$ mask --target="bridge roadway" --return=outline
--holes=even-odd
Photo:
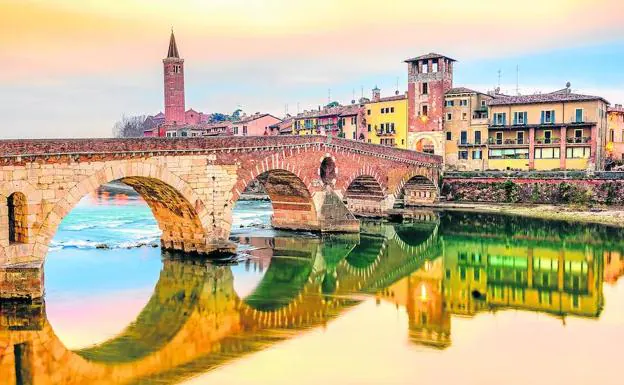
[[[359,301],[353,294],[362,293],[375,294],[388,285],[410,274],[428,260],[433,260],[441,255],[437,224],[431,223],[419,228],[411,228],[418,241],[404,240],[392,225],[363,225],[362,235],[338,235],[323,239],[277,238],[265,241],[274,253],[263,279],[249,296],[241,299],[234,290],[232,273],[229,267],[219,267],[173,255],[166,259],[153,295],[136,320],[115,338],[92,347],[76,351],[67,350],[43,315],[22,320],[0,319],[0,324],[11,325],[8,331],[0,331],[0,384],[15,385],[17,376],[37,384],[88,384],[175,383],[196,374],[210,370],[231,360],[265,348],[280,341],[291,338],[307,329],[323,325]]]
[[[442,159],[438,156],[343,139],[320,136],[281,136],[277,137],[255,137],[99,139],[41,140],[0,140],[0,290],[4,298],[36,298],[42,295],[42,266],[49,244],[62,220],[82,198],[105,183],[120,180],[136,189],[149,205],[162,231],[161,243],[164,249],[205,254],[234,251],[229,239],[234,205],[249,183],[256,179],[263,184],[272,202],[274,215],[272,219],[274,228],[334,232],[359,232],[359,222],[353,214],[382,214],[393,207],[395,200],[409,188],[411,197],[425,201],[435,200]]]

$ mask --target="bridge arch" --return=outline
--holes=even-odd
[[[437,178],[433,178],[433,175],[427,170],[419,169],[414,172],[408,174],[402,179],[394,193],[397,200],[401,200],[402,199],[405,206],[434,203],[438,199],[439,191]]]
[[[222,227],[226,240],[231,230],[232,218],[232,211],[236,203],[249,184],[254,180],[258,180],[262,185],[271,201],[273,211],[272,224],[274,228],[297,230],[319,230],[319,223],[317,210],[313,200],[313,188],[309,180],[298,167],[282,161],[274,167],[266,167],[270,162],[266,160],[262,162],[263,168],[258,174],[253,171],[246,171],[233,188],[229,202],[225,204]]]
[[[161,244],[164,248],[191,252],[196,251],[200,252],[207,248],[206,240],[210,229],[210,217],[206,207],[202,200],[187,183],[162,166],[137,162],[121,162],[121,164],[109,164],[77,182],[64,195],[47,213],[41,222],[39,227],[34,230],[35,240],[33,258],[42,262],[47,252],[48,246],[64,217],[68,215],[79,201],[85,196],[96,191],[101,185],[115,181],[121,181],[133,187],[146,202],[150,208],[162,232]]]
[[[344,198],[349,210],[358,214],[381,215],[386,209],[384,201],[387,197],[386,189],[383,186],[376,173],[367,173],[363,170],[361,170],[353,175],[345,187]]]

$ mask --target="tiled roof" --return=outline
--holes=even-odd
[[[499,97],[492,100],[488,101],[488,105],[492,106],[507,105],[530,104],[536,104],[549,103],[564,102],[587,101],[602,101],[608,103],[603,97],[596,96],[577,94],[566,92],[557,91],[552,93],[528,95]]]
[[[435,53],[428,53],[430,54],[423,55],[409,59],[405,60],[406,63],[422,60],[434,59],[439,58],[446,58],[452,61],[456,61],[456,60],[446,56]]]
[[[362,109],[359,105],[351,105],[353,106],[349,106],[345,107],[340,116],[351,116],[358,115]]]
[[[372,100],[371,101],[366,103],[366,104],[370,104],[383,102],[396,101],[405,99],[408,97],[404,94],[399,94],[401,95],[397,95],[385,97],[380,98],[378,101]]]
[[[624,108],[620,106],[615,106],[617,107],[612,107],[608,108],[608,112],[611,113],[624,113]]]
[[[262,114],[255,114],[250,116],[244,117],[239,120],[234,122],[234,124],[241,124],[248,123],[255,120],[263,118],[267,116],[270,116],[275,118],[276,119],[273,115],[266,113]]]
[[[446,92],[447,95],[452,94],[482,94],[484,93],[474,90],[464,87],[455,87],[457,88],[453,88]]]

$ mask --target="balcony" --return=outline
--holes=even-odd
[[[529,146],[528,140],[524,139],[501,139],[489,138],[488,140],[488,144],[493,147],[519,147]]]
[[[562,142],[560,138],[548,138],[542,137],[540,138],[535,138],[535,145],[538,146],[543,146],[558,145]]]
[[[566,143],[569,145],[583,145],[590,144],[591,142],[591,137],[570,137],[566,138]]]
[[[457,146],[460,147],[479,147],[484,146],[487,144],[480,142],[474,142],[472,143],[465,141],[458,140],[457,142]]]
[[[392,136],[396,135],[396,131],[394,130],[375,130],[376,134],[378,137],[387,136]]]
[[[487,125],[490,123],[488,118],[487,117],[483,117],[473,116],[471,123],[473,125]]]
[[[595,125],[598,123],[589,121],[588,116],[585,114],[581,115],[583,116],[579,116],[575,115],[570,117],[569,122],[568,124],[572,126],[588,126]]]

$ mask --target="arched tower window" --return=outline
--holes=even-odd
[[[9,230],[9,243],[27,243],[27,204],[25,195],[19,192],[15,192],[9,196],[7,202],[8,208]]]

